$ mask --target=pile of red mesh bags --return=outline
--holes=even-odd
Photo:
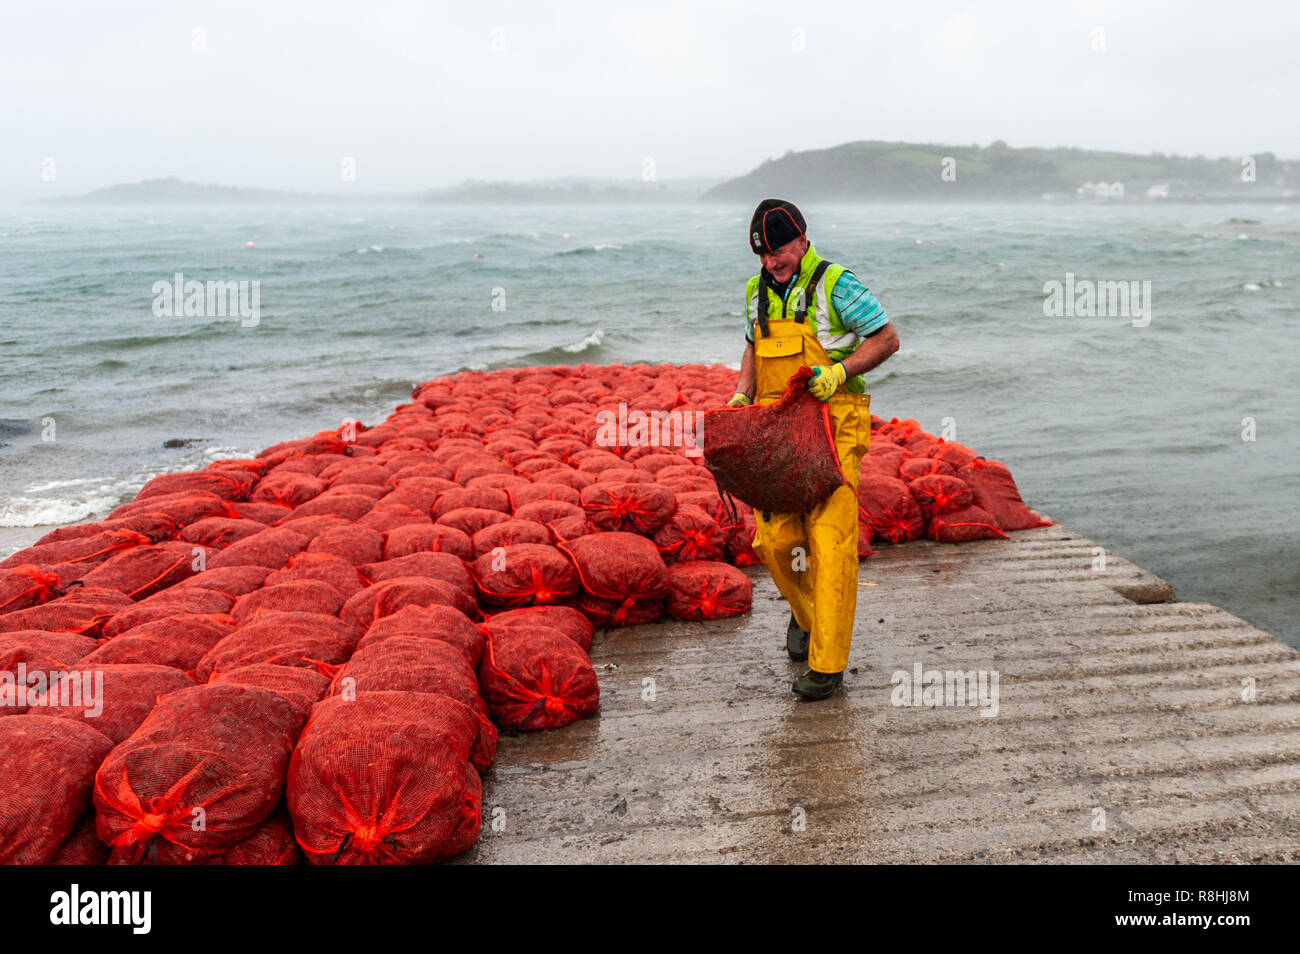
[[[59,863],[422,863],[452,856],[471,846],[479,830],[482,773],[493,759],[497,732],[554,729],[598,711],[601,688],[589,656],[595,631],[660,619],[722,620],[750,609],[754,507],[719,495],[719,460],[772,459],[771,437],[756,452],[749,409],[718,410],[704,425],[716,478],[700,455],[700,420],[734,393],[735,371],[719,366],[583,366],[465,372],[428,381],[377,426],[353,425],[272,446],[251,459],[216,460],[202,470],[159,475],[100,522],[56,529],[0,566],[0,860]],[[916,421],[876,419],[859,486],[861,555],[870,555],[870,542],[979,539],[1046,523],[1024,504],[1006,467],[922,431]],[[777,466],[760,502],[776,509],[840,483],[833,451]],[[795,422],[790,454],[823,450],[825,407],[793,387],[785,399]],[[65,693],[98,678],[102,706]],[[18,693],[20,672],[41,692]]]

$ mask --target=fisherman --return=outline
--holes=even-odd
[[[774,404],[797,369],[807,364],[814,371],[806,386],[817,399],[828,403],[841,469],[847,482],[808,513],[755,512],[757,526],[753,547],[792,608],[787,630],[787,650],[791,660],[808,663],[808,670],[793,682],[792,691],[809,700],[827,699],[842,681],[849,654],[857,597],[858,563],[858,504],[856,492],[860,463],[870,444],[870,397],[865,391],[864,372],[875,368],[898,350],[899,339],[877,299],[851,271],[822,259],[806,237],[806,221],[794,203],[766,198],[755,210],[749,229],[750,248],[760,257],[761,269],[746,286],[747,332],[737,391],[728,405]]]

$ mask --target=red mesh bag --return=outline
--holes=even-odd
[[[527,477],[512,473],[494,473],[475,476],[466,481],[465,486],[468,489],[488,488],[508,491],[512,488],[530,484],[531,480]]]
[[[205,552],[202,547],[179,541],[170,541],[133,548],[120,554],[97,566],[80,578],[81,582],[88,586],[119,590],[134,600],[140,600],[194,575],[196,558]]]
[[[0,716],[23,714],[28,708],[28,698],[35,685],[31,680],[30,674],[65,670],[95,650],[95,640],[71,633],[26,630],[0,634],[0,673],[11,674],[0,680]],[[20,684],[25,691],[19,692]]]
[[[715,480],[710,474],[700,474],[664,476],[657,477],[657,482],[680,496],[681,494],[698,491],[713,491],[716,486]]]
[[[235,508],[240,505],[207,492],[183,492],[152,497],[123,504],[110,513],[110,520],[152,513],[166,514],[177,526],[186,526],[206,517],[215,516],[237,517],[241,515]]]
[[[673,491],[654,483],[599,482],[581,491],[582,506],[588,518],[597,529],[608,531],[627,531],[651,535],[666,524],[676,509],[677,499]]]
[[[902,460],[897,466],[896,473],[889,476],[897,476],[906,481],[911,481],[921,477],[933,475],[956,476],[956,472],[952,466],[945,461],[923,457],[918,457]]]
[[[580,490],[596,482],[596,478],[594,474],[584,472],[568,467],[561,467],[544,471],[544,476],[537,479],[552,483],[562,484]]]
[[[752,512],[747,511],[738,514],[735,522],[723,528],[726,535],[725,558],[736,566],[747,566],[760,564],[760,559],[752,547],[756,531],[756,522]]]
[[[424,577],[450,583],[472,600],[476,598],[477,592],[464,560],[450,553],[434,552],[419,552],[358,567],[358,571],[364,580],[369,584],[400,577]]]
[[[448,526],[463,532],[467,537],[471,537],[477,532],[490,525],[506,521],[511,518],[508,513],[498,510],[465,507],[451,510],[438,517],[436,523],[442,526]]]
[[[539,625],[548,626],[564,634],[586,652],[590,649],[594,635],[594,626],[587,616],[573,607],[552,605],[528,607],[506,610],[492,615],[484,624],[490,627],[525,625]]]
[[[481,784],[470,754],[477,753],[479,765],[486,766],[495,750],[495,733],[488,737],[479,715],[451,698],[437,694],[408,692],[367,692],[348,702],[339,695],[316,705],[290,763],[287,798],[298,842],[310,862],[318,864],[422,864],[459,854],[476,841],[481,819]]]
[[[666,603],[667,612],[678,619],[689,620],[723,619],[748,611],[752,605],[752,582],[744,573],[735,567],[723,562],[699,560],[674,564],[668,567],[670,589]]]
[[[0,841],[0,864],[51,864],[89,806],[95,772],[113,747],[112,740],[88,725],[36,714],[0,720]]]
[[[1053,525],[1053,521],[1041,517],[1024,504],[1017,486],[1008,468],[999,461],[978,458],[963,466],[957,475],[968,483],[973,493],[975,504],[993,516],[1000,528],[1006,531],[1015,531]]]
[[[65,595],[44,604],[16,611],[0,616],[0,632],[15,632],[23,630],[39,630],[74,633],[98,638],[107,620],[132,604],[131,598],[118,591],[105,588],[76,586],[69,589]]]
[[[267,525],[251,519],[220,517],[207,517],[182,529],[178,535],[179,540],[206,547],[217,548],[224,548],[258,532],[267,529]]]
[[[186,673],[167,666],[147,664],[105,664],[92,662],[67,669],[69,677],[34,700],[28,712],[74,721],[84,722],[110,738],[115,744],[123,741],[135,731],[153,708],[158,698],[166,693],[196,685],[196,680]],[[87,676],[96,684],[91,694],[87,695]]]
[[[456,647],[444,642],[411,635],[397,635],[357,650],[349,661],[337,673],[329,687],[328,694],[356,697],[357,692],[394,691],[437,693],[454,699],[480,714],[484,721],[489,720],[489,711],[479,694],[478,680],[474,669]]]
[[[55,865],[88,865],[101,866],[105,864],[109,854],[109,849],[97,836],[95,825],[95,814],[93,810],[87,810],[81,817],[66,840],[49,863]]]
[[[577,571],[564,553],[549,544],[520,543],[504,547],[498,552],[487,552],[471,564],[472,574],[484,603],[490,606],[508,607],[564,603],[576,596],[580,587]]]
[[[374,622],[406,606],[446,605],[455,608],[467,615],[476,615],[478,611],[474,601],[455,586],[444,581],[417,577],[397,577],[373,584],[348,600],[339,613],[339,618],[364,630]]]
[[[103,665],[125,663],[162,665],[185,671],[192,670],[208,650],[235,630],[236,626],[230,616],[210,614],[180,614],[134,627],[124,635],[110,639],[81,660],[87,665]]]
[[[66,539],[51,543],[34,546],[21,550],[0,562],[0,569],[7,569],[26,564],[36,564],[47,566],[62,564],[81,572],[87,572],[95,566],[126,550],[152,543],[151,538],[126,528],[99,532],[90,536]],[[74,577],[70,575],[65,578],[69,581]]]
[[[330,684],[330,679],[320,672],[311,669],[267,663],[255,663],[214,675],[210,681],[212,685],[221,684],[247,686],[275,692],[289,702],[305,722],[313,705],[325,696]]]
[[[174,519],[167,514],[155,511],[141,511],[124,517],[57,528],[40,537],[33,546],[90,536],[110,530],[129,530],[145,535],[155,542],[175,536],[178,528]],[[9,565],[13,556],[5,559],[4,565]]]
[[[329,466],[319,474],[320,478],[332,487],[353,484],[366,484],[384,487],[391,490],[391,474],[381,465],[369,462],[359,462],[354,461]]]
[[[553,542],[557,544],[598,531],[583,514],[564,517],[553,521],[545,525]]]
[[[301,581],[319,581],[327,584],[345,600],[361,590],[365,583],[357,567],[344,558],[332,554],[307,551],[291,557],[288,567],[273,571],[266,577],[265,584],[267,588],[287,583]]]
[[[839,486],[845,483],[835,446],[829,408],[805,389],[812,372],[805,366],[792,375],[782,396],[774,404],[716,408],[704,413],[704,462],[722,489],[758,510],[780,513],[808,513]]]
[[[134,499],[138,501],[148,498],[179,493],[209,493],[226,500],[234,501],[247,498],[247,491],[256,478],[248,474],[242,479],[234,474],[209,471],[197,471],[161,474],[146,482]]]
[[[395,636],[414,636],[444,642],[456,648],[471,667],[478,667],[484,644],[484,634],[465,614],[449,606],[432,605],[428,606],[406,606],[372,624],[357,645],[356,651]]]
[[[597,483],[619,483],[650,484],[655,482],[655,477],[650,473],[632,466],[610,468],[599,472],[597,476]]]
[[[310,541],[307,537],[285,528],[273,527],[250,536],[216,553],[206,562],[209,569],[243,565],[254,565],[277,569],[285,567],[292,556],[306,549]]]
[[[666,563],[700,560],[720,560],[724,557],[727,537],[715,519],[698,506],[686,505],[678,507],[668,522],[655,533],[654,541]]]
[[[901,543],[921,538],[925,528],[925,520],[919,505],[909,489],[909,485],[900,479],[863,473],[859,478],[858,493],[860,520],[870,524],[874,537],[894,543]]]
[[[667,468],[678,467],[686,462],[684,457],[671,453],[655,453],[651,447],[651,452],[638,456],[634,459],[635,467],[657,476]]]
[[[568,471],[571,467],[561,460],[543,453],[537,453],[517,460],[513,464],[515,471],[519,474],[529,476],[536,481],[549,480],[551,475],[558,471]]]
[[[400,526],[419,525],[429,525],[434,523],[427,513],[402,504],[395,503],[388,505],[380,504],[365,515],[358,519],[355,525],[385,533]]]
[[[291,516],[293,509],[278,504],[262,502],[249,502],[245,501],[228,503],[228,508],[231,512],[228,516],[233,519],[244,519],[270,526]]]
[[[527,543],[549,545],[552,541],[550,531],[543,525],[534,521],[511,519],[482,528],[470,538],[473,555],[478,558],[498,547]]]
[[[198,587],[191,588],[173,587],[113,615],[102,624],[102,635],[109,639],[116,638],[145,624],[169,619],[179,615],[226,615],[236,599],[223,591]]]
[[[945,461],[958,471],[978,457],[977,453],[970,448],[956,442],[948,442],[940,441],[938,445],[930,448],[928,456],[934,459]]]
[[[19,564],[11,569],[0,572],[0,615],[40,605],[63,594],[58,575],[31,564]]]
[[[511,512],[509,498],[505,490],[488,488],[461,488],[447,490],[439,496],[432,509],[432,517],[438,518],[457,509],[470,508],[500,511],[507,514]]]
[[[290,516],[275,525],[292,530],[312,540],[329,530],[351,527],[355,525],[344,518],[334,514],[322,514],[314,516],[296,517]]]
[[[557,500],[580,507],[580,490],[565,484],[548,482],[543,476],[539,481],[510,489],[509,492],[512,511],[527,504],[539,501]]]
[[[205,862],[212,865],[295,865],[301,861],[302,856],[295,839],[291,820],[286,811],[278,810],[254,830],[253,834],[222,854]]]
[[[996,519],[988,512],[974,505],[936,514],[931,520],[926,530],[926,535],[937,542],[956,543],[982,539],[1007,538],[1006,534],[997,526]]]
[[[488,641],[479,671],[481,692],[499,726],[529,731],[561,727],[595,712],[599,706],[600,691],[594,670],[585,652],[565,636],[547,627],[514,626],[496,629]]]
[[[255,619],[237,629],[218,643],[202,657],[194,671],[197,678],[207,683],[214,675],[256,663],[271,663],[283,666],[316,668],[319,663],[340,664],[349,658],[358,640],[358,629],[334,617],[314,613],[265,611]]]
[[[323,515],[335,515],[352,522],[369,512],[375,505],[376,499],[363,493],[328,492],[318,496],[290,510],[292,518]]]
[[[568,554],[578,570],[584,592],[578,606],[599,625],[608,626],[633,625],[657,619],[662,612],[662,602],[669,590],[667,567],[652,541],[635,533],[609,532],[588,535],[559,545],[559,549]]]
[[[191,577],[174,586],[169,592],[176,593],[186,592],[196,589],[207,589],[226,594],[233,598],[253,591],[262,585],[271,571],[265,567],[249,565],[214,569],[210,568]],[[164,594],[159,594],[151,599],[161,600]]]
[[[308,474],[275,471],[262,478],[249,496],[249,501],[270,502],[293,508],[307,502],[322,493],[326,488],[326,483],[318,477]]]
[[[120,863],[191,863],[221,854],[252,835],[282,799],[289,759],[303,720],[287,700],[267,690],[231,685],[201,685],[163,695],[142,725],[104,760],[95,777],[94,799],[99,837],[113,848],[113,860]]]
[[[451,481],[430,477],[413,476],[415,477],[395,478],[397,487],[380,500],[380,504],[386,505],[398,503],[414,508],[426,514],[431,514],[433,505],[445,490],[460,486]]]
[[[521,520],[529,520],[545,524],[549,524],[568,517],[581,517],[586,518],[586,513],[582,506],[568,503],[561,500],[538,500],[522,505],[514,511],[514,519]]]
[[[267,611],[298,611],[337,616],[345,602],[340,593],[327,583],[319,580],[299,580],[276,585],[268,585],[257,591],[238,598],[228,614],[241,625],[248,622],[259,613]]]
[[[576,466],[579,471],[586,472],[594,477],[604,470],[626,466],[626,462],[618,455],[595,448],[590,448],[584,451],[580,451],[573,455],[572,459],[576,462]]]
[[[972,491],[965,481],[955,477],[940,475],[930,475],[914,479],[907,485],[927,520],[931,520],[936,514],[969,506],[973,503],[974,499]]]
[[[368,564],[383,559],[385,550],[385,535],[376,530],[348,525],[325,530],[312,539],[306,552],[334,555],[356,565]],[[428,529],[417,527],[413,529]]]
[[[416,525],[396,528],[386,536],[382,559],[389,560],[419,552],[446,552],[467,561],[472,558],[470,536],[462,530],[441,524],[427,526]]]

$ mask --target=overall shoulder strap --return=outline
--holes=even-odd
[[[769,326],[767,317],[768,305],[768,286],[765,276],[760,274],[757,290],[756,315],[761,337],[769,336]]]
[[[805,321],[809,299],[812,291],[818,284],[825,273],[832,263],[823,259],[815,268],[809,279],[808,283],[799,290],[795,317],[795,321],[801,323]]]

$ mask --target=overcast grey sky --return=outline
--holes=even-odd
[[[639,177],[644,157],[653,157],[658,178],[736,175],[782,152],[862,139],[1080,147],[1233,156],[1269,151],[1300,159],[1300,59],[1295,50],[1300,4],[1174,2],[742,2],[738,0],[669,0],[659,3],[475,0],[432,2],[293,0],[20,3],[4,0],[0,10],[0,199],[27,199],[170,174],[194,181],[315,191],[411,191],[475,178],[524,180],[564,175]],[[343,157],[356,158],[356,182],[341,181]],[[41,180],[46,159],[54,159],[55,181]]]

